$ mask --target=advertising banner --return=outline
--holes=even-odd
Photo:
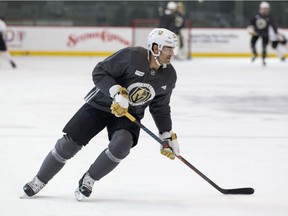
[[[86,27],[11,27],[6,34],[6,39],[9,49],[12,53],[15,52],[30,54],[36,53],[57,54],[81,53],[102,54],[110,54],[120,49],[131,45],[131,34],[130,28],[116,28],[94,27],[90,28]]]
[[[37,27],[39,26],[27,27],[13,26],[8,29],[5,35],[9,50],[12,54],[19,55],[92,55],[107,56],[127,46],[132,46],[132,41],[135,41],[135,35],[133,38],[132,33],[136,31],[129,27]],[[236,57],[247,57],[251,55],[250,41],[251,37],[248,33],[246,29],[200,28],[192,28],[190,32],[190,37],[191,55],[195,57],[225,57],[229,56]],[[143,46],[147,45],[147,37],[151,29],[147,28],[142,28],[138,31],[142,33],[136,35]],[[257,44],[258,53],[261,53],[262,48],[261,46],[262,42],[260,38]],[[267,51],[275,53],[269,43]],[[288,30],[280,30],[287,36]]]

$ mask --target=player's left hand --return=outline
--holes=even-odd
[[[160,153],[164,155],[172,160],[176,159],[175,158],[175,154],[176,156],[180,155],[180,151],[179,144],[178,142],[176,133],[174,133],[171,131],[167,132],[165,132],[161,134],[159,134],[160,140],[161,138],[164,142],[164,144],[162,145],[160,145]]]
[[[281,42],[285,41],[284,35],[279,33],[277,33],[277,39],[280,43]]]

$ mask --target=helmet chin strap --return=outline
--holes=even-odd
[[[154,56],[155,62],[156,60],[157,65],[161,66],[162,64],[161,65],[158,59],[158,56]]]
[[[157,64],[158,65],[163,68],[166,68],[167,66],[168,65],[164,63],[162,64],[161,65],[158,59],[159,56],[154,56],[154,58]]]

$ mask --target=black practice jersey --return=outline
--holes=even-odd
[[[184,16],[178,13],[174,13],[170,14],[165,14],[160,17],[160,22],[159,26],[160,28],[164,28],[169,30],[178,35],[180,34],[180,30],[184,27],[185,23],[185,19]]]
[[[0,51],[7,51],[7,48],[5,40],[4,41],[4,37],[1,31],[0,34]]]
[[[168,131],[172,129],[172,125],[170,111],[170,98],[176,82],[176,72],[172,65],[162,66],[159,70],[155,71],[149,69],[148,50],[142,47],[129,47],[121,50],[97,64],[93,71],[93,79],[95,86],[88,94],[85,98],[86,102],[96,108],[105,111],[110,112],[110,108],[112,101],[109,94],[109,90],[113,85],[118,84],[126,88],[129,94],[129,112],[133,115],[140,119],[144,117],[144,111],[149,105],[149,109],[160,132]]]
[[[251,19],[250,24],[253,25],[255,30],[259,36],[264,36],[268,37],[269,33],[269,27],[271,26],[276,34],[277,32],[277,27],[274,22],[271,16],[272,15],[263,15],[258,12],[258,13],[254,14],[256,15]]]

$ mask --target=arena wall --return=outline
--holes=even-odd
[[[46,27],[32,26],[28,27],[18,26],[11,26],[6,35],[6,40],[10,51],[12,55],[50,55],[55,56],[59,55],[94,56],[107,56],[124,47],[131,46],[132,42],[132,29],[129,27]],[[250,57],[250,36],[245,29],[237,29],[193,28],[190,33],[191,53],[192,57]],[[275,53],[269,44],[268,52],[270,56],[275,56]],[[288,35],[288,29],[281,30],[284,34]],[[261,50],[261,42],[257,43],[259,51]],[[148,36],[144,35],[143,40]]]

